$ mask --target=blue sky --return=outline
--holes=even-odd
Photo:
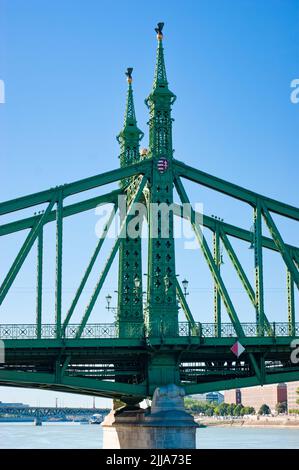
[[[247,0],[151,1],[119,1],[70,0],[41,2],[37,0],[0,0],[0,79],[5,81],[6,103],[0,106],[1,201],[76,180],[118,167],[119,148],[115,138],[122,126],[126,91],[124,71],[129,66],[133,66],[135,107],[139,126],[146,134],[142,145],[147,146],[147,129],[148,113],[143,101],[150,91],[153,80],[156,42],[154,28],[158,21],[165,21],[165,49],[167,70],[170,88],[178,97],[173,109],[175,158],[207,172],[258,192],[298,206],[298,142],[299,106],[290,102],[290,82],[299,76],[299,0]],[[93,211],[66,223],[65,234],[69,241],[63,246],[65,255],[63,305],[67,307],[96,241],[94,230],[96,217]],[[190,304],[197,320],[212,321],[212,282],[200,252],[182,252],[182,243],[178,241],[177,272],[190,280]],[[2,308],[3,322],[34,322],[35,272],[31,267],[36,255],[33,251]],[[204,213],[214,214],[248,229],[251,225],[251,211],[248,207],[200,187],[186,184],[191,200],[204,203]],[[285,274],[279,256],[265,254],[265,274],[266,308],[270,320],[286,321],[285,290]],[[46,235],[48,268],[45,273],[44,321],[53,321],[54,255],[55,243],[53,226]],[[243,321],[254,321],[254,315],[226,256],[223,273]],[[13,398],[42,403],[51,402],[57,394],[42,392],[1,389],[0,400],[4,401]],[[19,235],[4,241],[1,250],[1,277],[5,274],[23,238]],[[117,288],[115,265],[105,285],[93,321],[107,321],[103,312],[104,296]],[[298,243],[298,229],[293,222],[285,222],[277,218],[277,222],[288,242]],[[248,269],[248,274],[253,283],[252,254],[240,241],[233,245]],[[64,404],[87,403],[88,398],[63,395]],[[97,276],[95,272],[82,303],[87,300]]]

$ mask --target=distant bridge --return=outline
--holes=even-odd
[[[79,416],[89,417],[95,414],[105,414],[109,412],[109,410],[104,408],[83,408],[61,407],[38,407],[16,406],[4,406],[0,408],[0,417],[6,416],[11,417],[29,417],[35,419],[63,418],[64,419],[68,417]]]

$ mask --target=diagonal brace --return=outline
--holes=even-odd
[[[220,236],[227,252],[245,289],[254,307],[256,307],[255,293],[247,276],[229,240],[221,226],[220,228]],[[271,328],[270,324],[265,314],[264,315],[265,326],[269,329]]]
[[[285,263],[298,289],[299,289],[299,272],[291,257],[289,252],[276,226],[272,217],[265,204],[262,202],[262,212],[266,223],[273,238],[275,244],[280,252]]]
[[[104,269],[101,274],[90,301],[86,309],[85,313],[78,330],[76,337],[80,338],[86,324],[89,318],[91,313],[99,294],[108,273],[119,247],[121,240],[125,233],[127,225],[128,219],[133,215],[135,210],[134,206],[136,202],[138,202],[143,192],[143,190],[147,182],[147,177],[148,176],[144,175],[134,198],[130,206],[126,216],[123,221],[120,230],[119,235],[115,242],[111,252],[105,265]]]
[[[179,178],[177,176],[175,179],[175,186],[183,204],[189,204],[191,211],[191,223],[203,253],[215,282],[216,283],[233,325],[238,336],[243,337],[245,336],[244,331],[239,320],[236,312],[228,293],[224,283],[217,267],[210,249],[200,227],[195,221],[195,213],[193,208],[191,207],[190,202],[183,186]]]
[[[182,291],[181,287],[177,279],[176,280],[176,291],[187,319],[187,320],[191,325],[192,329],[196,332],[198,331],[198,328],[192,314],[188,304],[186,300],[185,296]]]
[[[108,231],[114,218],[116,211],[116,206],[114,203],[113,209],[107,222],[105,226],[92,256],[83,277],[77,290],[74,298],[65,318],[62,329],[62,334],[65,334],[65,330],[69,322],[77,304],[84,288],[91,272],[95,262],[99,254],[105,239]]]
[[[47,219],[48,216],[55,202],[56,198],[53,198],[49,204],[47,208],[41,218],[37,220],[37,221],[30,231],[26,239],[13,263],[0,288],[0,305],[1,305],[6,296],[6,295],[15,279],[29,252],[33,245]]]

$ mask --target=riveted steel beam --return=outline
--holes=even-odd
[[[43,226],[38,236],[37,245],[37,288],[36,311],[36,321],[37,339],[41,339],[42,319],[42,291],[43,269]]]
[[[63,194],[60,190],[57,202],[56,221],[56,278],[55,301],[55,307],[56,329],[56,337],[60,339],[61,333],[61,320],[62,298],[62,256],[63,234]]]
[[[287,291],[288,313],[288,322],[289,336],[293,336],[295,332],[295,303],[294,286],[294,282],[292,276],[292,275],[288,269],[287,272]]]
[[[216,282],[214,282],[214,312],[215,334],[217,337],[221,337],[221,296]],[[214,261],[218,270],[220,275],[221,256],[220,249],[220,244],[219,225],[216,225],[216,229],[213,235],[213,251]]]
[[[252,376],[252,377],[229,379],[217,381],[213,381],[199,384],[183,384],[185,391],[187,395],[192,394],[206,393],[207,392],[214,391],[215,389],[224,390],[247,387],[256,386],[260,385],[260,382],[257,376]],[[281,372],[277,373],[267,374],[265,376],[264,384],[272,384],[286,382],[297,381],[299,370],[292,372]]]
[[[90,274],[101,249],[107,234],[115,215],[116,209],[115,204],[113,209],[100,237],[83,277],[77,290],[75,296],[64,320],[62,330],[63,335],[67,326],[68,325],[79,299],[85,286]]]
[[[55,197],[48,205],[47,209],[41,217],[32,228],[20,250],[11,267],[0,288],[0,306],[17,275],[27,256],[40,232],[55,202]]]
[[[298,221],[299,219],[299,209],[295,207],[266,197],[237,185],[226,181],[189,166],[177,160],[174,160],[174,168],[177,176],[181,176],[189,180],[210,188],[239,200],[240,200],[255,206],[258,199],[262,200],[271,211]]]
[[[67,205],[63,207],[63,218],[67,217],[89,210],[93,209],[99,205],[110,203],[117,203],[118,197],[122,194],[122,190],[114,190],[109,193],[84,200],[77,203]],[[12,233],[14,233],[26,229],[32,228],[37,221],[43,216],[39,215],[34,215],[36,216],[29,217],[5,224],[0,226],[0,236],[6,235]],[[56,210],[52,210],[49,215],[45,224],[56,220]]]
[[[206,215],[202,215],[195,211],[194,212],[198,218],[202,216],[202,222],[203,226],[208,228],[213,231],[215,231],[217,223],[220,226],[225,234],[246,242],[251,243],[252,241],[252,232],[243,228],[238,227],[228,223],[220,221]],[[279,252],[272,238],[264,236],[262,236],[262,243],[263,247],[269,249],[273,251]],[[190,220],[190,217],[188,213],[183,211],[183,207],[181,205],[174,203],[174,215],[185,218],[186,220]],[[295,258],[297,256],[299,261],[299,248],[285,243],[286,248],[290,252],[291,256]],[[1,233],[1,226],[0,228],[0,235]]]
[[[176,280],[176,288],[177,294],[184,312],[186,317],[187,321],[190,322],[191,327],[196,331],[198,330],[198,326],[195,321],[192,314],[188,304],[186,300],[186,298],[182,291],[181,287],[177,279]]]
[[[146,389],[144,384],[129,384],[88,378],[74,377],[63,375],[59,378],[59,382],[57,383],[55,374],[32,372],[14,371],[0,370],[0,385],[6,385],[23,386],[31,388],[38,385],[44,389],[50,388],[48,389],[66,391],[76,393],[80,393],[82,388],[90,393],[94,391],[104,397],[121,396],[140,396],[142,400],[146,395]]]
[[[121,226],[119,235],[116,240],[107,261],[103,271],[102,272],[93,294],[87,307],[79,328],[78,331],[77,336],[79,339],[87,322],[97,299],[103,284],[105,280],[119,247],[122,238],[125,232],[127,226],[127,222],[135,210],[134,206],[136,202],[138,202],[143,192],[143,190],[147,182],[147,178],[148,177],[144,176],[139,186],[135,196],[129,208]]]
[[[243,329],[239,320],[236,312],[226,288],[223,281],[218,269],[214,261],[213,256],[208,245],[207,241],[202,233],[201,229],[195,222],[195,216],[194,211],[190,204],[190,202],[183,186],[179,178],[175,178],[175,186],[183,204],[189,204],[191,209],[191,223],[198,241],[211,272],[212,275],[216,283],[233,325],[238,336],[241,337],[245,336]]]
[[[53,188],[26,196],[0,203],[0,215],[10,213],[14,211],[21,210],[40,204],[49,202],[57,192],[57,190],[63,189],[64,198],[66,197],[96,188],[97,187],[116,182],[124,178],[127,178],[135,175],[147,173],[150,170],[152,163],[149,159],[136,164],[131,165],[87,178],[78,181]]]
[[[264,326],[264,320],[265,316],[264,311],[264,296],[263,273],[263,267],[262,226],[262,218],[261,205],[259,200],[254,208],[254,234],[253,232],[254,240],[254,255],[255,277],[255,296],[256,318],[257,325],[259,326],[261,332],[263,332]]]
[[[220,229],[220,235],[223,242],[224,246],[241,281],[245,290],[247,293],[254,307],[256,308],[256,302],[254,289],[253,289],[249,280],[231,244],[223,229]],[[267,329],[271,328],[271,327],[269,322],[264,312],[264,319]]]
[[[278,249],[288,269],[292,275],[294,282],[299,290],[299,272],[290,255],[280,234],[268,209],[265,204],[262,204],[262,212],[266,223],[273,238],[274,242]]]

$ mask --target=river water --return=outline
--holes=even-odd
[[[40,448],[57,449],[97,449],[102,448],[102,428],[98,425],[81,425],[78,423],[45,423],[40,427],[33,426],[33,423],[0,423],[0,448],[12,449],[21,448],[42,449]],[[252,428],[209,427],[205,428],[201,428],[197,430],[197,449],[226,449],[233,448],[246,449],[250,448],[287,449],[294,448],[299,449],[299,428],[293,429],[282,428],[278,429]]]

